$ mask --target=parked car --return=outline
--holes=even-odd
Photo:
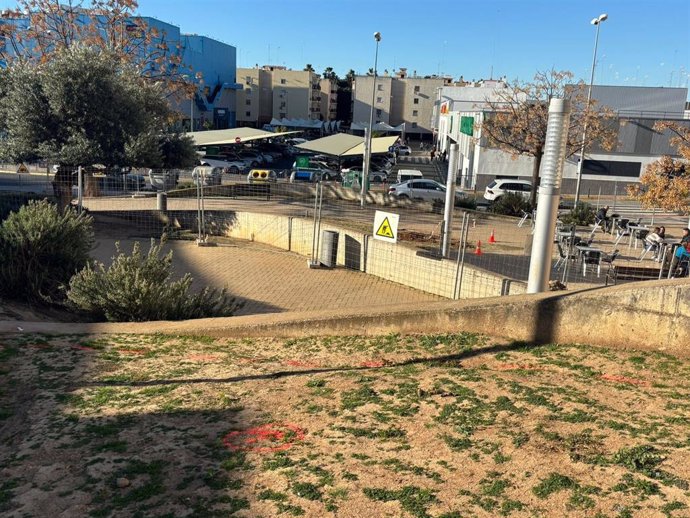
[[[407,155],[411,155],[412,151],[410,147],[406,145],[401,145],[396,147],[398,154],[402,156]]]
[[[150,169],[148,173],[149,180],[151,185],[154,190],[167,192],[169,190],[173,190],[177,185],[179,178],[179,172],[174,170],[156,170]]]
[[[248,165],[246,161],[239,159],[235,159],[229,156],[223,155],[217,156],[206,156],[201,158],[198,165],[214,167],[218,167],[222,169],[222,172],[229,174],[238,174],[248,167]]]
[[[264,156],[260,153],[255,151],[249,150],[240,150],[237,155],[241,158],[250,160],[250,165],[253,169],[267,162]]]
[[[388,175],[386,171],[376,170],[369,172],[369,181],[372,183],[380,183],[388,181]],[[362,170],[361,166],[357,168],[354,167],[345,169],[341,172],[344,174],[351,173],[357,173],[360,175],[362,174]]]
[[[290,183],[301,182],[335,181],[342,181],[342,177],[339,173],[334,171],[315,168],[297,168],[292,171],[289,179]]]
[[[532,183],[526,180],[506,179],[495,179],[485,188],[484,199],[491,201],[496,201],[507,193],[513,193],[521,195],[526,199],[529,199],[532,187]]]
[[[193,169],[192,176],[193,182],[198,186],[202,180],[204,186],[208,186],[221,185],[222,181],[222,167],[198,166]]]
[[[432,180],[420,179],[418,180],[410,180],[390,186],[388,191],[389,195],[393,196],[399,199],[403,199],[427,201],[445,201],[446,193],[446,186]],[[455,196],[456,200],[465,197],[465,193],[456,190]]]

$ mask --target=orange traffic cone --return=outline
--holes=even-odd
[[[490,235],[489,242],[491,244],[496,243],[495,235],[495,231],[493,228],[492,231]]]
[[[482,255],[481,245],[481,241],[479,240],[478,239],[477,244],[474,253],[476,255]]]

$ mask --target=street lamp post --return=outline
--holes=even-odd
[[[595,70],[600,26],[602,22],[608,18],[607,14],[604,13],[591,20],[591,24],[596,26],[596,32],[592,66],[587,99],[586,110],[585,115],[589,111]],[[576,189],[574,205],[576,208],[579,202],[584,159],[586,134],[587,134],[587,122],[585,118],[583,125],[582,145],[581,144],[576,183]]]
[[[365,136],[363,163],[363,171],[361,181],[361,206],[365,207],[366,187],[369,175],[371,152],[371,144],[373,121],[375,97],[376,95],[376,88],[377,66],[379,43],[381,39],[381,32],[375,32],[374,36],[376,44],[375,58],[372,93],[372,98],[368,130]]]

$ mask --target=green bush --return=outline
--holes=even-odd
[[[522,195],[510,192],[503,195],[498,199],[493,202],[490,206],[490,211],[497,214],[512,216],[522,216],[523,212],[532,212],[532,205]]]
[[[560,217],[560,220],[565,224],[583,226],[587,226],[594,223],[595,217],[595,212],[593,207],[586,203],[580,203],[568,213]]]
[[[0,291],[5,297],[30,302],[44,302],[51,303],[61,301],[64,297],[63,287],[67,284],[74,273],[86,265],[94,242],[93,223],[92,218],[84,214],[78,215],[74,210],[66,209],[63,213],[53,204],[46,200],[40,201],[32,200],[15,212],[10,213],[0,227]]]
[[[7,218],[11,212],[16,212],[30,201],[39,201],[44,199],[47,197],[35,193],[13,192],[4,192],[0,194],[0,221],[1,221]]]
[[[157,246],[153,240],[147,255],[142,254],[139,243],[135,243],[131,256],[121,252],[119,243],[116,244],[117,253],[108,269],[101,263],[90,264],[71,278],[67,295],[70,305],[89,314],[98,320],[122,321],[179,320],[232,315],[242,305],[227,295],[226,291],[206,288],[197,293],[188,293],[194,279],[188,274],[178,281],[171,281],[173,252],[160,256],[162,243]]]

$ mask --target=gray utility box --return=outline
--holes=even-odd
[[[337,263],[337,256],[339,233],[334,231],[324,230],[321,236],[321,246],[320,263],[327,268],[334,268]]]

